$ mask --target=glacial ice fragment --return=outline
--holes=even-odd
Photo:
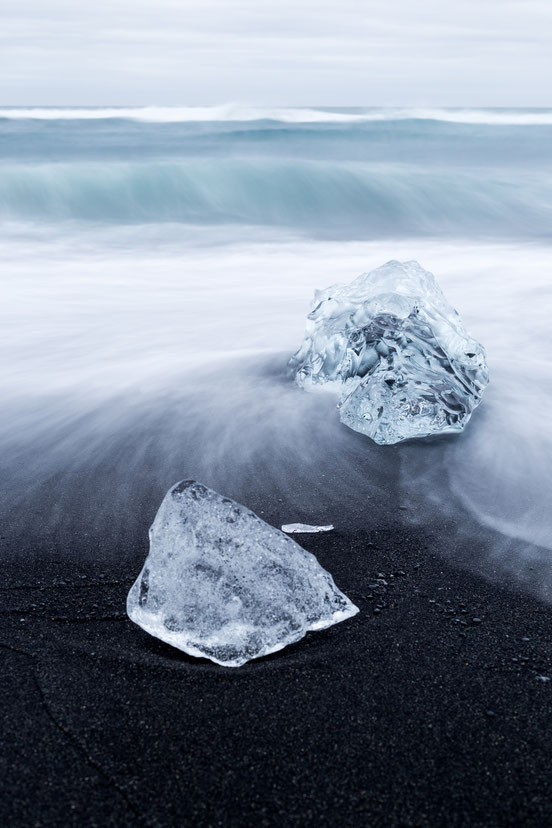
[[[334,529],[333,524],[321,526],[299,523],[285,524],[281,526],[282,531],[288,534],[297,533],[320,533],[330,531]]]
[[[356,614],[359,610],[335,585],[331,575],[320,566],[316,558],[280,531],[269,525],[248,509],[194,481],[186,480],[172,487],[163,500],[150,530],[150,550],[141,572],[128,594],[127,613],[131,619],[149,633],[193,656],[206,657],[223,666],[237,667],[252,659],[277,651],[303,637],[307,631],[323,629]]]
[[[298,384],[308,391],[329,390],[338,392],[341,421],[354,430],[367,435],[380,444],[391,444],[410,438],[462,431],[489,382],[484,348],[467,333],[457,312],[447,302],[433,275],[424,269],[415,261],[405,262],[391,261],[377,269],[360,276],[349,285],[335,285],[315,294],[303,344],[289,362],[288,367]]]

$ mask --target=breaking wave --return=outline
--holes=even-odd
[[[169,107],[158,106],[89,108],[5,107],[0,109],[0,119],[29,120],[87,120],[122,119],[162,123],[236,121],[259,121],[268,120],[286,123],[341,123],[348,124],[379,121],[422,120],[441,121],[462,124],[527,126],[536,125],[552,125],[552,109],[502,109],[412,108],[388,108],[348,109],[277,107],[257,107],[234,104],[216,106],[198,107],[181,106]]]
[[[123,223],[174,222],[210,224],[231,223],[291,227],[297,230],[346,233],[352,237],[369,238],[377,234],[474,234],[500,237],[504,235],[548,237],[552,226],[552,177],[520,170],[516,174],[493,171],[482,176],[477,170],[420,169],[416,167],[345,162],[272,159],[203,159],[172,161],[42,163],[0,166],[0,215],[6,219],[42,221],[68,220]]]

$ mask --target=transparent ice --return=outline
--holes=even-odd
[[[391,444],[409,438],[462,431],[489,381],[484,349],[465,329],[456,310],[449,305],[432,274],[425,270],[415,261],[405,262],[391,261],[377,269],[362,275],[348,285],[335,285],[315,294],[303,344],[289,362],[289,367],[298,384],[306,390],[331,390],[339,392],[340,420],[351,428],[367,435],[379,444]]]
[[[335,585],[331,575],[320,566],[316,558],[280,531],[269,525],[248,509],[194,481],[187,480],[175,485],[165,496],[150,530],[150,550],[142,570],[127,597],[127,613],[131,619],[149,633],[193,656],[204,657],[224,666],[237,667],[252,659],[277,651],[301,638],[310,630],[320,630],[356,614],[359,610]]]

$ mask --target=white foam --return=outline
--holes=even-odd
[[[172,107],[160,106],[92,108],[60,108],[50,107],[0,108],[0,118],[19,120],[29,119],[46,120],[83,120],[124,119],[159,123],[198,122],[239,122],[271,120],[287,123],[355,123],[417,119],[469,124],[513,126],[552,125],[552,109],[529,110],[525,109],[476,109],[416,108],[372,108],[358,111],[350,110],[335,111],[313,108],[277,107],[256,107],[237,104],[226,104],[217,106],[197,107],[176,106]]]
[[[0,118],[10,119],[71,120],[127,119],[140,121],[163,122],[222,122],[272,120],[294,123],[317,122],[356,122],[368,120],[381,120],[385,118],[384,113],[376,114],[345,112],[333,112],[324,110],[292,108],[259,108],[227,104],[213,107],[167,107],[151,106],[135,108],[8,108],[0,109]]]

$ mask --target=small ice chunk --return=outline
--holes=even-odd
[[[414,262],[391,261],[376,270],[362,275],[348,285],[335,285],[315,294],[303,344],[289,362],[289,369],[299,385],[307,390],[331,390],[338,391],[340,418],[347,426],[368,436],[379,444],[392,444],[409,438],[462,431],[489,381],[484,348],[465,331],[458,313],[447,302],[433,275]]]
[[[322,526],[311,525],[300,523],[294,523],[281,526],[282,531],[289,534],[294,533],[314,533],[327,532],[333,530],[334,528],[333,524]]]
[[[307,631],[323,629],[357,614],[358,609],[336,586],[331,575],[320,566],[316,558],[283,533],[266,523],[248,509],[194,481],[186,480],[172,487],[163,500],[150,530],[150,550],[141,572],[128,594],[127,613],[131,619],[149,633],[193,656],[204,657],[224,666],[237,667],[252,659],[277,651],[303,637]]]

